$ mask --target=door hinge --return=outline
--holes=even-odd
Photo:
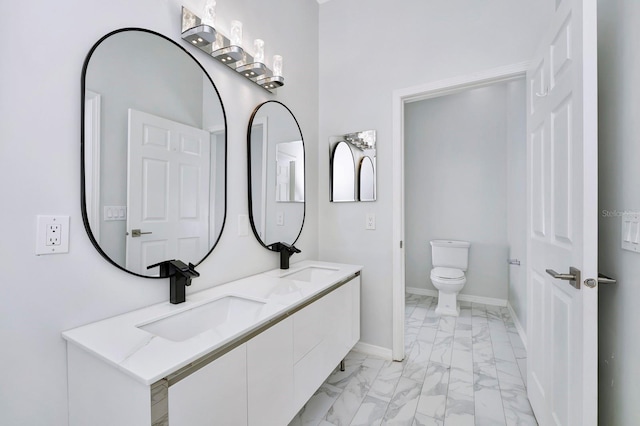
[[[400,243],[400,247],[402,250],[403,246],[403,242],[401,239]]]

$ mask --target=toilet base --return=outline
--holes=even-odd
[[[460,309],[457,302],[457,293],[445,293],[439,290],[438,297],[438,304],[435,311],[437,315],[444,316],[453,316],[458,317],[460,313]]]

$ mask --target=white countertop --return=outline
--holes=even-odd
[[[168,301],[63,332],[62,336],[67,342],[78,346],[145,384],[150,385],[229,342],[257,328],[361,270],[360,266],[306,260],[294,264],[287,270],[277,269],[187,295],[187,299],[184,303],[173,305]],[[179,342],[166,339],[152,334],[137,327],[175,314],[195,308],[225,296],[237,296],[260,301],[265,303],[254,322],[239,330],[208,330],[193,337]],[[300,281],[287,277],[299,271],[313,266],[336,269],[312,281]],[[167,279],[167,294],[169,284]]]

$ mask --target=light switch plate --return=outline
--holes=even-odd
[[[104,206],[104,214],[103,221],[126,221],[127,217],[127,210],[126,206]]]
[[[37,215],[36,240],[35,255],[69,253],[69,216],[51,216]]]
[[[640,214],[636,213],[623,213],[622,218],[621,240],[622,249],[635,252],[640,252]]]

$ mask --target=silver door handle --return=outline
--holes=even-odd
[[[597,284],[613,284],[617,283],[617,280],[604,275],[604,274],[599,273],[597,279],[595,279],[591,278],[584,281],[584,283],[587,287],[591,288],[595,288]]]
[[[579,289],[580,287],[580,270],[571,266],[569,274],[561,274],[551,269],[546,269],[546,272],[554,278],[556,279],[565,280],[569,281],[574,288]]]
[[[132,237],[140,237],[141,235],[148,234],[152,234],[152,232],[143,232],[139,229],[132,229]]]

